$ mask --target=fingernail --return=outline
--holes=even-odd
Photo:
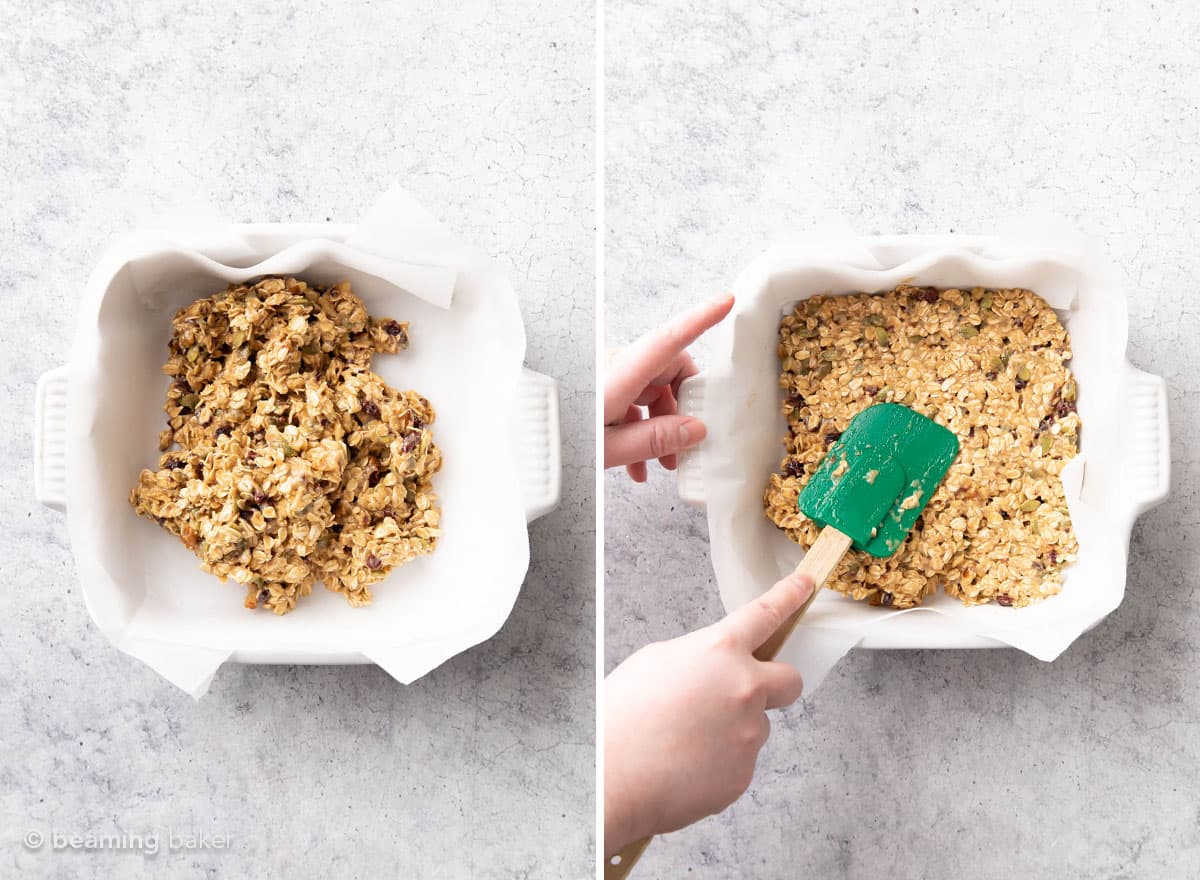
[[[682,449],[687,447],[690,441],[692,435],[690,433],[686,423],[679,425],[678,432],[680,447]]]

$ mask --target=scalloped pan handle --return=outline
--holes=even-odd
[[[518,472],[527,522],[531,522],[549,512],[558,505],[561,495],[561,446],[558,386],[556,381],[550,377],[526,368],[523,372],[519,386],[516,423],[520,436],[518,447]]]
[[[679,454],[677,466],[677,489],[681,499],[686,503],[696,506],[706,506],[706,500],[703,479],[702,459],[705,442]],[[681,384],[679,389],[678,410],[680,414],[704,420],[706,377],[701,374],[685,379]]]
[[[1139,516],[1163,501],[1168,495],[1170,487],[1171,456],[1167,388],[1165,380],[1161,377],[1144,372],[1128,365],[1125,389],[1128,437],[1124,477],[1130,496],[1136,505],[1134,515]]]
[[[36,498],[47,507],[62,512],[66,512],[66,448],[69,366],[64,365],[42,374],[37,381],[35,397],[34,446],[34,490]]]

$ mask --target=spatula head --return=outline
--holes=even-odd
[[[898,550],[959,452],[959,444],[953,432],[903,405],[886,403],[874,405],[860,412],[830,449],[819,468],[801,492],[798,501],[801,512],[822,527],[830,524],[850,537],[855,548],[877,557],[888,557]]]

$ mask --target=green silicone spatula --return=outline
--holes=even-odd
[[[799,495],[799,509],[823,529],[795,571],[812,577],[816,587],[812,597],[779,628],[773,636],[753,653],[760,660],[773,660],[825,582],[850,547],[880,558],[892,555],[900,547],[959,452],[959,444],[953,432],[903,405],[886,403],[872,406],[856,415]]]
[[[795,571],[812,576],[815,586],[813,594],[753,655],[761,661],[773,660],[838,563],[851,546],[878,557],[888,557],[899,548],[959,452],[959,444],[953,432],[906,407],[895,404],[878,404],[859,412],[830,450],[799,496],[799,509],[823,529]],[[624,880],[652,839],[647,837],[631,843],[605,862],[605,880]]]

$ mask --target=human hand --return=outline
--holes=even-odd
[[[606,857],[641,837],[676,830],[725,809],[743,793],[751,781],[759,751],[768,738],[770,724],[764,711],[793,703],[802,693],[802,680],[795,668],[781,662],[761,662],[752,655],[810,595],[814,588],[810,577],[792,574],[775,584],[769,591],[711,626],[673,640],[652,644],[634,653],[608,676],[605,683],[604,780]]]
[[[728,314],[733,304],[733,295],[725,295],[686,312],[614,353],[608,365],[604,398],[604,440],[605,468],[624,465],[635,483],[647,480],[646,460],[656,458],[668,470],[676,468],[676,453],[695,445],[703,440],[706,430],[702,421],[678,415],[677,396],[680,382],[699,371],[685,348]],[[648,418],[641,411],[646,406]]]

